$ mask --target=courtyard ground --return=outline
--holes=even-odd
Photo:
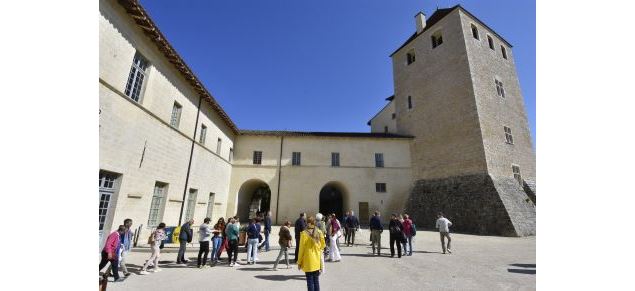
[[[356,247],[342,247],[342,262],[326,263],[326,270],[320,277],[320,286],[322,290],[521,290],[536,290],[536,237],[516,238],[452,234],[452,254],[442,254],[438,232],[418,231],[413,247],[414,251],[413,256],[405,256],[400,259],[390,257],[387,230],[382,234],[382,253],[380,257],[371,255],[368,229],[363,229],[356,235]],[[108,282],[108,290],[189,290],[306,290],[305,275],[292,264],[291,269],[285,269],[284,261],[277,267],[281,270],[273,271],[272,267],[279,250],[277,243],[277,228],[274,228],[272,238],[273,251],[259,253],[259,262],[254,265],[245,265],[246,255],[242,247],[238,256],[240,265],[232,268],[224,264],[204,269],[195,268],[198,244],[188,246],[187,258],[191,259],[187,267],[175,265],[176,249],[166,248],[159,259],[163,272],[139,275],[139,270],[150,254],[148,247],[135,248],[130,256],[128,265],[133,274],[122,282]],[[226,252],[223,257],[226,261]]]

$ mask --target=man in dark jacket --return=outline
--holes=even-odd
[[[389,224],[390,240],[390,245],[391,257],[394,257],[394,245],[396,242],[398,253],[398,258],[401,258],[402,253],[401,252],[401,247],[403,240],[403,225],[398,219],[396,214],[392,214],[391,219]]]
[[[193,236],[193,232],[191,228],[195,220],[191,219],[181,226],[179,236],[179,241],[180,245],[177,257],[176,264],[185,264],[190,261],[185,258],[186,246],[187,243],[191,243]]]
[[[301,213],[299,218],[295,221],[295,226],[294,228],[296,245],[295,248],[295,254],[294,258],[296,263],[298,259],[300,235],[302,231],[306,229],[306,227],[307,227],[305,218],[306,214],[305,213]]]
[[[265,236],[263,244],[258,248],[260,249],[263,245],[265,249],[267,253],[270,249],[270,245],[269,238],[271,231],[272,222],[271,217],[271,211],[268,211],[264,219],[264,232]]]
[[[349,215],[345,223],[346,233],[346,238],[345,236],[347,246],[354,246],[355,234],[355,233],[359,228],[359,221],[357,217],[355,216],[353,211],[351,210]]]
[[[377,249],[377,255],[380,255],[381,247],[381,234],[383,231],[383,227],[381,224],[379,211],[375,211],[374,215],[371,217],[369,225],[371,232],[371,242],[373,253],[374,254],[375,252],[376,247]]]

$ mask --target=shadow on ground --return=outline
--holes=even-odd
[[[528,274],[536,275],[536,264],[522,264],[516,263],[514,264],[510,264],[510,266],[518,267],[523,269],[510,268],[506,269],[511,273]]]
[[[255,278],[272,281],[279,281],[298,280],[306,280],[305,275],[256,275]]]

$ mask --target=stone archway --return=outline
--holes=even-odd
[[[269,185],[264,181],[256,179],[252,179],[243,183],[238,193],[237,214],[239,216],[241,223],[246,223],[248,219],[256,217],[260,213],[265,213],[270,210],[271,202],[271,191]]]
[[[347,192],[344,186],[339,182],[330,182],[325,184],[320,191],[319,198],[319,212],[325,215],[335,213],[338,219],[342,220],[344,212],[347,206]]]

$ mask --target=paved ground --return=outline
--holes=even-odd
[[[430,290],[535,290],[536,284],[535,245],[536,237],[514,238],[452,234],[453,255],[445,255],[441,253],[438,232],[417,231],[413,257],[391,258],[386,231],[382,237],[382,257],[372,256],[368,241],[369,235],[368,229],[358,233],[355,247],[342,247],[342,262],[326,263],[326,270],[320,277],[321,290]],[[143,248],[131,253],[129,264],[134,273],[123,282],[109,282],[107,290],[185,290],[189,291],[222,288],[219,290],[307,290],[304,274],[293,264],[291,269],[271,270],[274,260],[278,253],[277,242],[274,250],[259,254],[260,261],[255,265],[245,265],[246,254],[241,247],[238,258],[241,265],[231,268],[224,264],[205,269],[196,269],[197,245],[188,248],[187,254],[191,261],[187,267],[173,265],[177,253],[170,252],[163,253],[159,261],[164,271],[147,275],[138,275],[138,271],[149,256],[149,252]],[[277,235],[277,229],[272,232]],[[284,263],[278,267],[285,267]]]

